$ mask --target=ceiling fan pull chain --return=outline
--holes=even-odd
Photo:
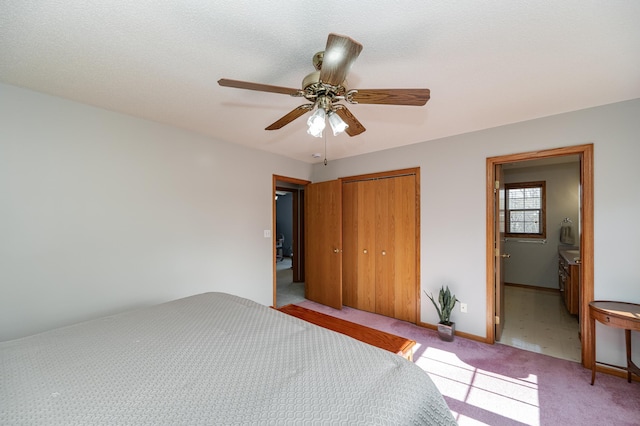
[[[324,158],[324,165],[327,166],[328,162],[326,157],[327,147],[326,149],[327,143],[327,139],[326,132],[324,132]]]

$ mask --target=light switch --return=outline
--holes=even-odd
[[[264,230],[264,238],[271,238],[271,230]]]

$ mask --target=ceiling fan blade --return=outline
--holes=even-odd
[[[320,81],[333,86],[341,85],[344,81],[353,63],[359,55],[363,47],[362,45],[349,37],[331,33],[328,37],[320,71]]]
[[[263,84],[227,79],[221,79],[217,81],[220,86],[236,88],[259,91],[265,92],[278,93],[290,95],[295,95],[300,90],[291,88]]]
[[[356,136],[362,133],[366,130],[364,127],[356,118],[346,107],[342,106],[341,108],[337,108],[336,112],[345,122],[348,126],[345,132],[350,136]]]
[[[430,89],[363,89],[365,90],[358,89],[356,94],[354,92],[352,99],[358,103],[365,104],[378,104],[399,105],[420,106],[425,105],[430,98]]]
[[[269,126],[264,129],[267,130],[274,130],[279,129],[283,127],[306,113],[312,109],[313,109],[313,104],[305,104],[298,107],[291,111],[281,118]]]

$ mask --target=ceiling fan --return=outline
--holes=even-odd
[[[302,83],[302,89],[297,89],[221,78],[217,83],[222,86],[267,92],[285,94],[295,97],[303,97],[311,103],[301,105],[268,126],[265,130],[275,130],[281,128],[310,111],[315,110],[308,121],[308,133],[320,138],[325,127],[325,117],[327,117],[335,135],[344,131],[350,136],[357,136],[366,130],[363,126],[341,101],[352,104],[378,104],[420,106],[425,105],[430,97],[430,89],[348,89],[345,85],[345,78],[364,46],[349,37],[331,33],[328,37],[325,51],[316,53],[313,57],[313,64],[316,70],[305,77]]]

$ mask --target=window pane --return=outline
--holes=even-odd
[[[520,209],[524,208],[524,189],[521,188],[517,189],[508,189],[508,210],[515,209]]]
[[[510,211],[510,224],[508,232],[513,233],[524,232],[524,213],[521,211]]]
[[[525,212],[524,213],[524,221],[530,223],[538,223],[539,221],[539,211],[527,211]]]
[[[540,231],[539,215],[539,211],[527,211],[525,215],[525,233],[539,233]]]
[[[539,225],[538,223],[526,222],[525,225],[525,232],[528,233],[535,234],[539,233]]]
[[[534,188],[525,188],[524,190],[526,199],[527,198],[540,198],[540,188],[538,187]]]
[[[510,214],[510,221],[513,222],[522,222],[525,220],[524,213],[523,211],[519,211],[515,210],[517,211],[511,211]]]
[[[539,233],[539,225],[536,223],[532,223],[529,222],[525,223],[525,231],[523,232],[528,233],[535,234]]]
[[[509,198],[509,209],[523,209],[525,206],[525,200],[521,198]]]
[[[540,216],[541,212],[538,210],[531,211],[525,210],[511,210],[509,212],[510,224],[508,233],[527,233],[536,234],[540,233]]]
[[[541,200],[538,198],[539,199],[533,198],[528,198],[524,200],[524,207],[522,208],[529,209],[538,209],[541,207],[540,204]]]
[[[518,188],[516,189],[509,189],[509,198],[524,198],[524,193],[525,189],[523,188]]]

